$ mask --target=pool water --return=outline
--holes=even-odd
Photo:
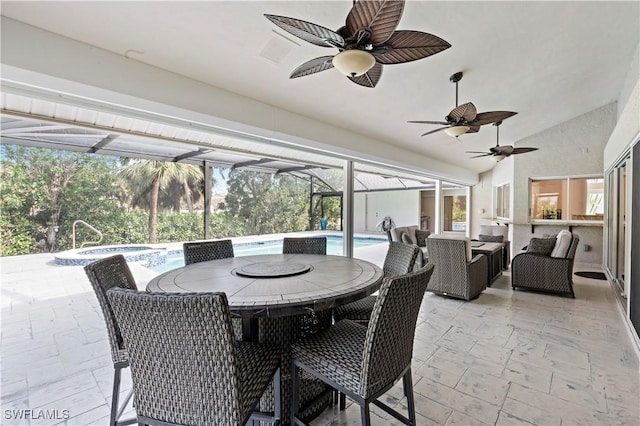
[[[270,241],[233,244],[235,257],[265,254],[278,254],[282,253],[283,240],[272,240]],[[166,263],[152,267],[151,269],[156,272],[161,273],[180,267],[184,266],[184,260],[182,251],[170,254],[167,258]],[[342,236],[330,235],[325,237],[327,238],[327,255],[343,255],[343,241]],[[358,248],[378,244],[387,243],[387,239],[378,238],[354,237],[354,248]]]

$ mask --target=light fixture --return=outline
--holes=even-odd
[[[505,159],[506,157],[506,155],[500,154],[498,155],[494,155],[491,157],[495,162],[499,162]]]
[[[363,50],[357,49],[348,49],[343,51],[336,55],[334,57],[332,61],[333,66],[343,74],[349,77],[355,77],[360,76],[367,72],[375,65],[375,58],[369,53]]]
[[[457,137],[466,133],[470,128],[469,126],[463,125],[457,125],[459,126],[454,126],[447,128],[444,130],[446,134],[453,137]]]

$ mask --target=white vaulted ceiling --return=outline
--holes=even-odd
[[[442,132],[425,137],[419,137],[434,126],[409,124],[407,120],[441,120],[455,105],[455,86],[449,82],[449,75],[461,70],[465,74],[459,85],[461,103],[472,101],[480,111],[503,110],[518,111],[517,115],[505,121],[501,128],[501,143],[517,145],[517,141],[616,100],[638,44],[639,2],[484,1],[462,2],[407,1],[398,29],[412,29],[431,33],[448,41],[453,47],[441,53],[412,63],[385,66],[379,85],[374,90],[357,86],[333,70],[291,80],[287,76],[300,64],[315,57],[335,53],[335,50],[314,46],[286,34],[262,16],[266,13],[295,17],[333,29],[342,26],[352,2],[334,1],[124,2],[1,2],[3,16],[193,79],[387,144],[478,173],[495,165],[490,159],[469,159],[466,150],[483,151],[495,144],[495,128],[485,125],[480,132],[453,139]],[[127,77],[115,74],[114,79]]]

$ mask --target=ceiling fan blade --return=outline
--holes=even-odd
[[[490,153],[484,153],[486,154],[476,156],[468,157],[471,158],[477,158],[489,156],[490,156],[494,155]]]
[[[332,62],[333,56],[325,56],[316,58],[304,63],[295,69],[290,76],[290,78],[294,78],[301,77],[320,72],[334,67]]]
[[[480,152],[476,151],[465,151],[465,153],[482,154],[489,154],[489,155],[492,153],[488,153],[485,151]]]
[[[513,146],[497,146],[490,148],[490,150],[493,154],[499,155],[503,155],[507,156],[511,155],[514,149]]]
[[[511,155],[526,153],[538,150],[538,148],[523,147],[521,148],[514,148],[512,152],[511,151]]]
[[[381,77],[382,71],[382,65],[377,63],[373,67],[361,76],[353,77],[348,77],[351,81],[359,85],[372,88],[376,86]]]
[[[477,110],[473,103],[469,102],[461,105],[453,109],[448,115],[445,119],[451,122],[455,122],[462,121],[469,122],[474,120],[477,114]]]
[[[362,29],[370,29],[372,34],[367,42],[374,45],[379,45],[387,41],[392,35],[396,28],[402,15],[404,4],[404,0],[358,0],[354,5],[350,11],[346,19],[346,26],[350,35],[356,35]]]
[[[408,121],[408,123],[426,124],[443,125],[448,125],[449,123],[441,121]]]
[[[444,130],[450,127],[451,126],[447,126],[445,127],[439,128],[428,132],[421,135],[421,136],[425,136],[431,134]]]
[[[471,125],[475,125],[480,126],[501,121],[510,117],[517,114],[517,112],[501,111],[493,111],[489,112],[478,113],[474,119],[467,124]]]
[[[438,37],[427,33],[416,31],[395,31],[380,50],[381,53],[372,52],[378,62],[385,64],[394,64],[408,62],[421,59],[438,53],[451,47],[449,43]]]
[[[470,127],[468,131],[465,133],[475,133],[479,132],[480,128],[480,126],[471,126],[470,124],[469,128]]]
[[[303,40],[318,46],[325,47],[344,47],[344,40],[342,36],[327,28],[302,20],[281,16],[265,14],[264,16],[279,27],[293,35]]]

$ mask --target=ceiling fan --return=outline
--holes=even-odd
[[[467,153],[482,154],[469,158],[476,158],[490,156],[497,162],[501,161],[507,157],[518,154],[526,153],[538,150],[538,148],[525,147],[515,148],[509,145],[501,146],[499,144],[499,127],[502,121],[498,121],[492,124],[496,126],[497,138],[495,147],[491,147],[488,153],[486,152],[466,151]]]
[[[458,105],[458,83],[463,77],[463,72],[457,72],[450,77],[450,81],[456,85],[456,107],[445,117],[445,121],[409,121],[409,123],[432,124],[444,125],[445,126],[425,133],[420,136],[424,136],[444,130],[448,135],[456,137],[466,133],[474,133],[479,131],[480,126],[501,121],[517,114],[517,112],[503,111],[494,111],[478,113],[473,103],[469,102],[462,105]]]
[[[301,39],[317,46],[337,48],[340,52],[335,55],[324,56],[313,59],[301,65],[292,72],[290,78],[302,77],[335,67],[353,82],[366,87],[375,87],[382,75],[382,65],[402,63],[421,59],[443,51],[452,46],[439,37],[419,31],[395,30],[402,15],[405,0],[356,0],[346,18],[346,25],[334,31],[316,24],[293,18],[267,14],[265,17],[284,30]]]

